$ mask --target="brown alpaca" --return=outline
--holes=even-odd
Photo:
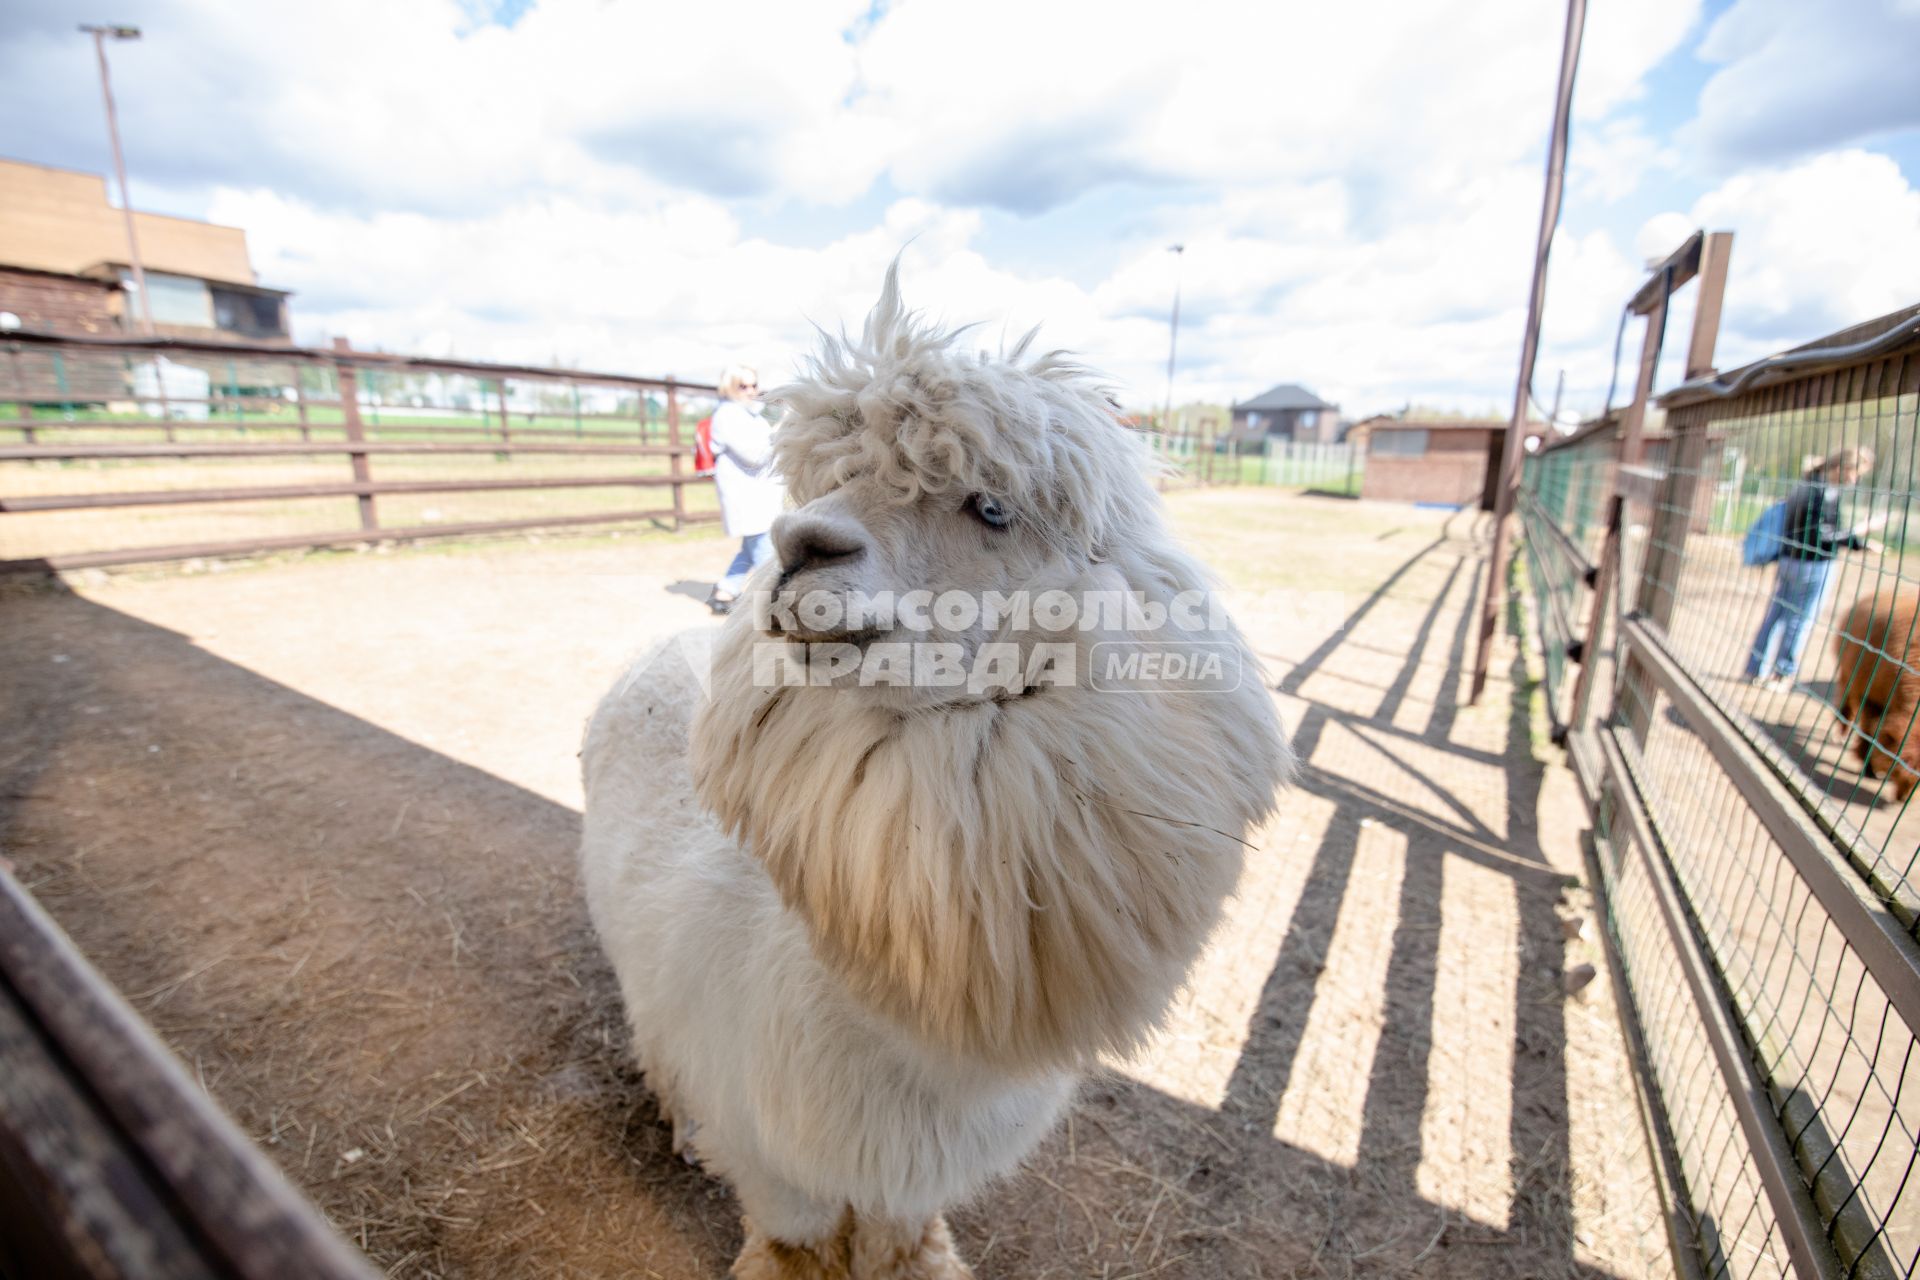
[[[1895,802],[1904,802],[1920,781],[1920,735],[1912,732],[1915,709],[1920,706],[1920,639],[1915,630],[1916,613],[1920,611],[1920,593],[1885,596],[1870,593],[1855,600],[1835,638],[1838,733],[1847,733],[1868,777],[1891,776]]]

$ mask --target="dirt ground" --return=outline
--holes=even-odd
[[[235,1117],[376,1263],[397,1277],[701,1277],[722,1275],[740,1239],[726,1188],[679,1162],[626,1055],[616,990],[588,929],[573,869],[580,794],[575,755],[583,718],[630,654],[654,637],[707,620],[699,599],[729,553],[718,538],[600,538],[304,559],[200,574],[97,575],[70,592],[12,592],[0,607],[0,846],[35,893]],[[1029,1168],[953,1215],[956,1236],[983,1277],[1666,1277],[1665,1238],[1604,976],[1569,998],[1564,974],[1600,960],[1577,878],[1583,813],[1507,639],[1481,706],[1463,704],[1483,550],[1471,518],[1247,488],[1170,495],[1176,525],[1225,577],[1307,767],[1251,864],[1232,912],[1159,1045],[1089,1084],[1078,1107]]]

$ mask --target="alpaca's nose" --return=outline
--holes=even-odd
[[[798,512],[783,515],[775,519],[771,532],[781,564],[783,581],[807,570],[859,558],[867,550],[867,540],[863,530],[851,522],[823,515]]]

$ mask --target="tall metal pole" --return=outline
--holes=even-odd
[[[1171,430],[1173,389],[1179,317],[1180,289],[1180,264],[1184,251],[1184,244],[1173,244],[1168,250],[1176,256],[1175,281],[1171,318],[1169,356],[1166,391],[1166,405],[1162,428],[1163,432]]]
[[[111,89],[108,64],[103,42],[110,35],[117,39],[139,39],[139,29],[134,27],[83,25],[78,29],[92,35],[95,45],[113,159],[120,191],[132,272],[139,299],[145,332],[149,337],[155,334],[148,291],[140,253],[117,125],[117,114]]]
[[[1531,381],[1536,358],[1551,239],[1558,220],[1567,154],[1570,106],[1584,28],[1586,0],[1569,0],[1556,105],[1546,164],[1546,182],[1513,413],[1503,444],[1495,500],[1494,523],[1469,700],[1477,704],[1486,687],[1493,641],[1504,593],[1508,553],[1508,531],[1527,418]]]

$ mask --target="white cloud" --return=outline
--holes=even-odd
[[[261,276],[295,290],[296,336],[315,343],[337,333],[392,349],[533,362],[560,356],[581,366],[706,378],[729,360],[747,358],[778,379],[815,340],[808,323],[857,325],[889,260],[904,247],[908,301],[949,323],[982,321],[977,342],[986,347],[1041,324],[1046,342],[1078,350],[1116,377],[1133,403],[1157,402],[1162,389],[1174,263],[1162,248],[1129,257],[1093,289],[1056,276],[1020,275],[996,266],[980,252],[981,216],[911,198],[896,201],[879,220],[816,251],[745,234],[723,204],[703,197],[676,198],[642,212],[615,212],[573,200],[540,198],[469,219],[328,211],[269,192],[221,191],[211,215],[247,227]],[[1485,406],[1515,356],[1526,273],[1514,237],[1530,232],[1526,174],[1487,190],[1484,216],[1466,221],[1447,251],[1435,252],[1439,228],[1410,224],[1373,243],[1346,242],[1336,219],[1308,203],[1289,220],[1297,235],[1288,243],[1245,235],[1238,207],[1190,239],[1182,264],[1185,306],[1179,398],[1242,398],[1273,381],[1300,377],[1354,410],[1386,407],[1401,395]],[[1565,257],[1576,264],[1592,247],[1576,246]]]
[[[1650,170],[1672,170],[1677,162],[1673,154],[1648,134],[1642,119],[1628,116],[1597,123],[1582,129],[1569,151],[1566,200],[1573,207],[1615,204],[1636,193]]]
[[[1737,175],[1697,201],[1690,214],[1696,225],[1737,231],[1727,286],[1720,365],[1731,366],[1886,313],[1920,299],[1920,194],[1889,157],[1857,150],[1824,154],[1794,165]]]
[[[460,0],[341,0],[325,6],[256,5],[225,0],[127,0],[146,38],[114,49],[129,148],[147,181],[170,187],[261,184],[328,206],[449,212],[501,206],[531,190],[631,200],[674,190],[839,204],[859,196],[884,172],[900,190],[941,200],[1034,212],[1119,180],[1236,187],[1355,174],[1427,194],[1447,192],[1462,175],[1537,151],[1553,84],[1561,15],[1528,0],[1485,3],[1385,0],[1337,9],[1195,0],[1175,19],[1149,0],[1035,6],[1018,0],[904,0],[868,24],[865,0],[807,4],[606,5],[599,0],[543,0],[511,27],[474,26]],[[0,50],[0,119],[61,146],[94,148],[98,116],[86,45],[61,18],[82,12],[71,0],[44,0]],[[1622,0],[1595,22],[1582,75],[1581,110],[1598,118],[1622,101],[1683,30],[1697,3]]]
[[[328,206],[449,212],[502,205],[528,189],[629,199],[681,188],[736,195],[782,190],[835,201],[859,194],[878,170],[866,123],[843,120],[855,59],[840,30],[866,7],[861,0],[788,5],[606,5],[594,0],[545,0],[512,27],[473,27],[457,0],[339,0],[323,5],[270,5],[221,0],[128,0],[126,19],[144,27],[141,42],[114,46],[112,58],[129,154],[149,181],[177,187],[259,182]],[[46,136],[57,146],[93,147],[101,129],[90,46],[71,25],[88,12],[63,1],[40,4],[33,20],[0,45],[0,119],[13,137]]]
[[[1175,21],[1159,3],[1117,1],[1092,10],[1000,0],[980,0],[965,6],[910,2],[888,10],[864,48],[861,111],[883,113],[896,130],[891,167],[898,184],[942,198],[1029,210],[1058,202],[1089,183],[1124,178],[1163,183],[1257,184],[1351,173],[1385,179],[1410,194],[1445,195],[1463,176],[1512,161],[1540,148],[1552,99],[1563,19],[1559,9],[1529,3],[1475,4],[1375,3],[1343,6],[1249,5],[1209,0],[1184,5]],[[1582,71],[1582,111],[1597,118],[1631,96],[1642,75],[1681,37],[1698,6],[1631,0],[1595,26]]]
[[[1899,129],[1920,126],[1920,92],[1915,91],[1915,57],[1920,48],[1920,5],[1911,0],[1829,0],[1815,5],[1796,0],[1738,0],[1712,24],[1698,50],[1702,59],[1723,65],[1702,90],[1698,115],[1686,133],[1703,151],[1723,163],[1781,159],[1835,147]]]
[[[808,322],[857,324],[890,258],[905,245],[909,300],[952,321],[983,320],[982,343],[1033,325],[1112,372],[1135,404],[1161,398],[1174,267],[1167,243],[1185,242],[1179,398],[1240,398],[1276,381],[1302,381],[1356,414],[1413,400],[1504,411],[1520,340],[1562,12],[1524,0],[1374,0],[1340,9],[1195,1],[1178,14],[1135,0],[1092,7],[904,0],[871,13],[867,4],[654,6],[542,0],[509,28],[474,24],[469,0],[425,0],[399,8],[358,0],[302,10],[215,0],[126,0],[148,38],[114,53],[136,183],[175,208],[247,227],[263,281],[293,289],[298,334],[411,349],[702,377],[743,356],[778,378],[812,340]],[[1625,221],[1644,172],[1683,185],[1685,169],[1640,115],[1648,73],[1697,23],[1699,0],[1615,0],[1592,11],[1576,101],[1571,202]],[[70,32],[76,0],[30,0],[25,18],[0,35],[0,124],[50,162],[94,164],[99,132],[89,49]],[[1597,402],[1620,303],[1639,282],[1627,225],[1594,231],[1590,220],[1556,242],[1541,382],[1560,366]],[[1760,262],[1759,230],[1808,193],[1723,189],[1743,236],[1734,263]],[[1812,316],[1799,275],[1786,284],[1755,283],[1780,328]],[[1864,214],[1806,209],[1806,226],[1837,227],[1858,250]],[[1907,195],[1848,167],[1839,177],[1858,200]],[[1050,266],[1041,236],[1076,239],[1072,268]],[[1821,259],[1833,279],[1856,282],[1862,264]]]
[[[938,267],[923,274],[925,294],[964,301],[1018,292],[1018,283],[970,265],[965,245],[978,227],[978,215],[908,199],[893,204],[880,223],[815,252],[744,236],[724,205],[704,197],[681,197],[635,213],[559,198],[539,198],[470,218],[329,211],[269,191],[222,190],[211,203],[214,218],[246,227],[260,274],[295,290],[296,337],[315,343],[337,334],[390,349],[518,361],[542,361],[557,356],[582,367],[710,378],[727,361],[752,359],[777,378],[810,342],[809,317],[827,323],[857,317],[871,301],[888,260],[911,240],[916,257]]]

